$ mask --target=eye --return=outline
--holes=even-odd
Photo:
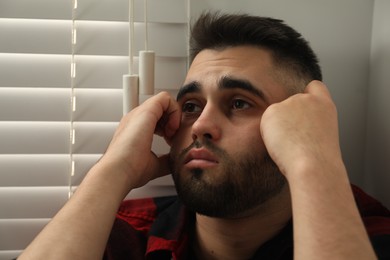
[[[182,112],[185,113],[196,113],[201,112],[201,107],[195,103],[190,101],[188,101],[184,103],[182,107]]]
[[[251,105],[247,102],[241,99],[234,99],[232,102],[232,109],[246,109],[251,107]]]

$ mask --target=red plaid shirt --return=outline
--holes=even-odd
[[[164,197],[162,198],[153,198],[124,201],[119,209],[105,252],[104,259],[173,259],[177,260],[194,258],[191,252],[190,240],[195,221],[195,215],[187,210],[176,197]],[[383,206],[377,201],[365,193],[359,188],[352,186],[356,201],[372,243],[379,259],[390,259],[390,211]],[[252,259],[293,259],[292,226],[290,222],[281,233],[260,247]]]

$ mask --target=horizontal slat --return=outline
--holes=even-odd
[[[16,155],[0,155],[0,182],[2,187],[19,186],[66,186],[69,182],[70,156],[66,154],[62,155],[58,155],[42,154],[38,155],[22,154]]]
[[[2,87],[0,90],[0,121],[12,121],[16,120],[21,121],[65,121],[70,120],[70,102],[71,90],[64,88],[10,88]]]
[[[75,89],[74,93],[76,97],[76,110],[74,113],[74,121],[115,121],[117,122],[121,119],[123,111],[122,110],[122,97],[123,91],[120,89]]]
[[[70,120],[70,111],[71,89],[59,88],[0,88],[0,121],[66,121]],[[76,110],[72,118],[76,121],[119,121],[122,115],[122,89],[75,89],[74,93],[76,97]]]
[[[64,154],[69,153],[70,135],[70,122],[10,122],[0,122],[0,150],[0,154]],[[100,122],[74,122],[75,136],[75,143],[73,146],[74,153],[90,154],[101,153],[105,151],[118,123],[114,122],[98,123]]]
[[[109,22],[90,22],[81,21],[76,22],[77,32],[77,43],[75,47],[75,53],[83,55],[128,55],[128,49],[129,29],[127,23]],[[157,56],[166,57],[187,57],[187,24],[170,24],[152,23],[148,25],[148,48],[155,51]],[[135,23],[134,42],[134,55],[137,56],[139,51],[145,49],[145,28],[144,24]]]
[[[72,14],[71,11],[71,2],[66,0],[49,1],[45,0],[37,0],[33,1],[25,0],[2,0],[0,7],[0,17],[11,18],[33,18],[40,19],[38,18],[53,19],[71,19]]]
[[[69,136],[70,122],[8,122],[0,121],[0,154],[29,154],[27,153],[36,154],[65,154],[69,152]]]
[[[84,153],[88,154],[95,153],[104,153],[113,135],[118,123],[110,123],[90,122],[77,122],[74,124],[75,132],[75,144],[73,145],[73,149],[74,153]]]
[[[0,87],[53,87],[58,88],[69,87],[71,83],[70,76],[70,71],[71,55],[15,54],[0,53]],[[86,56],[78,55],[76,58],[76,69],[75,88],[122,88],[122,75],[128,73],[128,58],[120,56]],[[155,89],[177,89],[181,86],[186,74],[187,62],[187,58],[176,58],[156,57],[155,76]],[[135,68],[139,67],[136,62]]]
[[[69,186],[59,186],[57,187],[0,187],[0,219],[39,218],[52,218],[60,208],[65,204],[68,199],[69,190]],[[175,188],[171,185],[168,184],[171,180],[167,177],[161,182],[166,182],[167,185],[157,185],[149,184],[143,187],[132,190],[126,197],[126,199],[152,197],[167,196],[176,194]]]
[[[0,154],[65,154],[69,153],[70,135],[70,122],[20,122],[0,121],[0,150]],[[76,154],[99,154],[104,153],[118,124],[117,122],[74,122],[75,136],[75,142],[73,145],[73,152]],[[158,154],[167,153],[167,146],[163,138],[156,136],[153,145],[153,151]]]
[[[0,260],[6,260],[15,259],[20,255],[23,250],[0,250]],[[2,241],[0,237],[0,244],[2,244],[1,241]]]
[[[0,137],[0,154],[64,154],[69,153],[69,144],[70,122],[10,122],[0,122]],[[74,153],[90,154],[101,153],[105,151],[110,140],[118,123],[114,122],[99,123],[97,122],[74,122],[75,136],[75,143],[73,146]]]
[[[0,19],[0,30],[2,33],[0,40],[0,52],[7,53],[25,53],[48,54],[69,54],[72,52],[71,39],[71,28],[72,22],[64,20],[41,20],[19,19]],[[82,21],[76,21],[77,35],[77,41],[75,47],[75,53],[79,55],[112,55],[127,56],[129,35],[128,23],[120,22]],[[187,24],[169,24],[153,23],[148,25],[149,49],[154,50],[157,56],[168,57],[187,57]],[[138,51],[144,49],[145,30],[143,24],[135,23],[134,46],[135,55],[138,55]]]
[[[8,19],[0,18],[0,31],[2,32],[2,36],[0,39],[0,52],[11,53],[37,53],[60,54],[71,54],[71,21],[59,20],[41,20],[19,19]]]
[[[69,186],[70,164],[70,155],[66,154],[41,154],[37,155],[25,154],[18,154],[14,155],[0,155],[0,182],[2,187],[14,187],[55,186]],[[78,186],[81,182],[85,175],[89,170],[100,158],[102,154],[74,154],[73,158],[75,165],[74,175],[71,180],[72,186]],[[152,181],[147,185],[152,186],[172,186],[173,184],[170,176],[166,176]]]
[[[1,166],[0,182],[3,187],[24,186],[65,186],[69,184],[70,166],[70,154],[39,154],[35,155],[29,154],[15,154],[13,155],[0,155],[0,168]],[[101,154],[88,154],[84,155],[76,154],[72,156],[75,162],[75,175],[72,180],[74,185],[78,185],[88,171],[101,156]]]
[[[0,121],[66,121],[70,120],[70,111],[71,89],[61,88],[8,88],[4,87],[0,89]],[[76,109],[73,115],[73,121],[79,121],[112,122],[116,122],[120,120],[122,116],[122,89],[75,89],[74,92],[76,105]],[[174,99],[178,91],[168,91]],[[156,93],[161,91],[156,89]],[[140,97],[140,102],[143,100]]]
[[[0,87],[69,87],[71,83],[70,76],[70,71],[71,55],[42,55],[20,54],[16,54],[0,53]]]
[[[78,14],[77,18],[88,20],[103,20],[128,21],[128,0],[119,0],[114,2],[109,0],[103,1],[98,4],[93,0],[85,0],[81,1],[78,10]],[[162,22],[181,23],[185,23],[188,21],[187,8],[188,0],[148,0],[148,20],[151,22]],[[143,21],[144,8],[144,0],[134,0],[134,13],[136,21]]]
[[[51,218],[64,204],[68,199],[68,187],[0,187],[0,208],[2,209],[0,212],[0,219],[5,218]]]
[[[51,219],[45,218],[43,219],[0,219],[0,250],[19,250],[24,249],[43,228]],[[1,255],[6,256],[5,252]],[[7,253],[12,253],[11,251]]]
[[[1,0],[0,9],[0,17],[13,18],[29,18],[62,19],[71,19],[71,1],[67,0],[58,0],[54,1],[42,0]],[[123,21],[128,21],[128,0],[120,0],[112,1],[108,0],[95,2],[97,0],[84,0],[78,2],[77,15],[77,19],[88,20]],[[187,0],[148,0],[148,19],[152,22],[160,22],[183,23],[187,22]],[[135,21],[143,21],[143,0],[135,0]]]

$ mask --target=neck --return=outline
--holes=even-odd
[[[218,218],[213,218],[197,214],[196,216],[195,237],[194,249],[197,259],[248,259],[253,256],[257,249],[263,244],[278,234],[286,225],[291,218],[291,205],[289,191],[287,186],[280,194],[269,201],[242,216],[235,218],[224,219]]]

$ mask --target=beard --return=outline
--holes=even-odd
[[[173,167],[172,175],[178,195],[182,202],[191,210],[200,214],[211,217],[224,218],[231,218],[238,217],[255,208],[263,204],[281,192],[287,182],[284,176],[268,154],[264,154],[263,158],[259,158],[257,150],[249,150],[239,156],[231,157],[222,149],[207,141],[202,143],[196,141],[176,156],[171,158]],[[204,169],[196,168],[189,170],[183,170],[184,159],[189,150],[195,147],[198,148],[203,147],[215,154],[218,158],[218,169]]]

